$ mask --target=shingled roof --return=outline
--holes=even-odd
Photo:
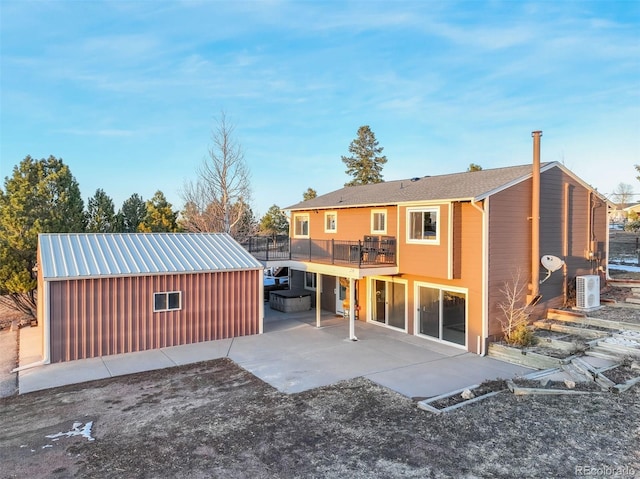
[[[524,180],[531,176],[532,170],[532,164],[435,176],[429,176],[358,186],[345,187],[310,200],[304,201],[285,208],[289,210],[300,210],[385,205],[421,201],[480,200],[506,187]],[[555,166],[560,166],[557,162],[541,163],[541,172]]]

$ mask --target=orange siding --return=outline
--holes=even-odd
[[[447,279],[448,275],[449,255],[449,204],[441,204],[439,205],[425,205],[425,207],[438,206],[439,210],[438,226],[439,232],[439,244],[417,244],[407,243],[407,206],[400,207],[398,244],[399,258],[398,263],[400,271],[407,274],[418,275]]]
[[[145,277],[128,277],[59,281],[50,281],[51,362],[57,362],[131,352],[233,337],[259,333],[260,272],[258,270],[214,273],[187,274]],[[182,291],[182,310],[153,312],[153,293]]]
[[[372,233],[371,228],[371,215],[372,210],[387,210],[387,221],[386,236],[396,236],[397,228],[397,206],[381,207],[369,208],[369,207],[328,210],[312,210],[292,213],[291,223],[293,226],[293,216],[300,214],[309,214],[309,236],[314,239],[323,239],[348,240],[355,241],[363,239],[365,235],[380,235],[383,233]],[[324,224],[324,215],[325,211],[335,211],[337,214],[337,231],[334,233],[325,233]],[[294,237],[292,230],[291,237]]]

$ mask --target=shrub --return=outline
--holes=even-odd
[[[512,277],[511,283],[506,281],[500,291],[504,299],[498,306],[504,314],[504,318],[499,318],[503,334],[504,340],[509,344],[524,346],[529,345],[533,343],[533,332],[528,329],[529,318],[532,307],[526,304],[526,289],[527,285],[526,281],[522,280],[522,275],[519,269]]]

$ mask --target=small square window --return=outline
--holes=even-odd
[[[432,243],[437,244],[439,240],[438,218],[439,214],[439,208],[413,208],[407,211],[408,217],[408,240],[411,242]]]
[[[308,213],[303,215],[294,215],[294,237],[309,237],[309,217]]]
[[[387,210],[371,210],[371,233],[386,234],[387,229],[386,218]]]
[[[326,212],[325,215],[325,232],[329,233],[333,233],[337,232],[337,213],[335,212]]]
[[[169,311],[177,310],[181,309],[181,291],[175,292],[168,292],[154,293],[154,312]]]

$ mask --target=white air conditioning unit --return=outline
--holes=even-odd
[[[576,308],[582,310],[590,310],[600,308],[600,277],[597,275],[576,276]]]

